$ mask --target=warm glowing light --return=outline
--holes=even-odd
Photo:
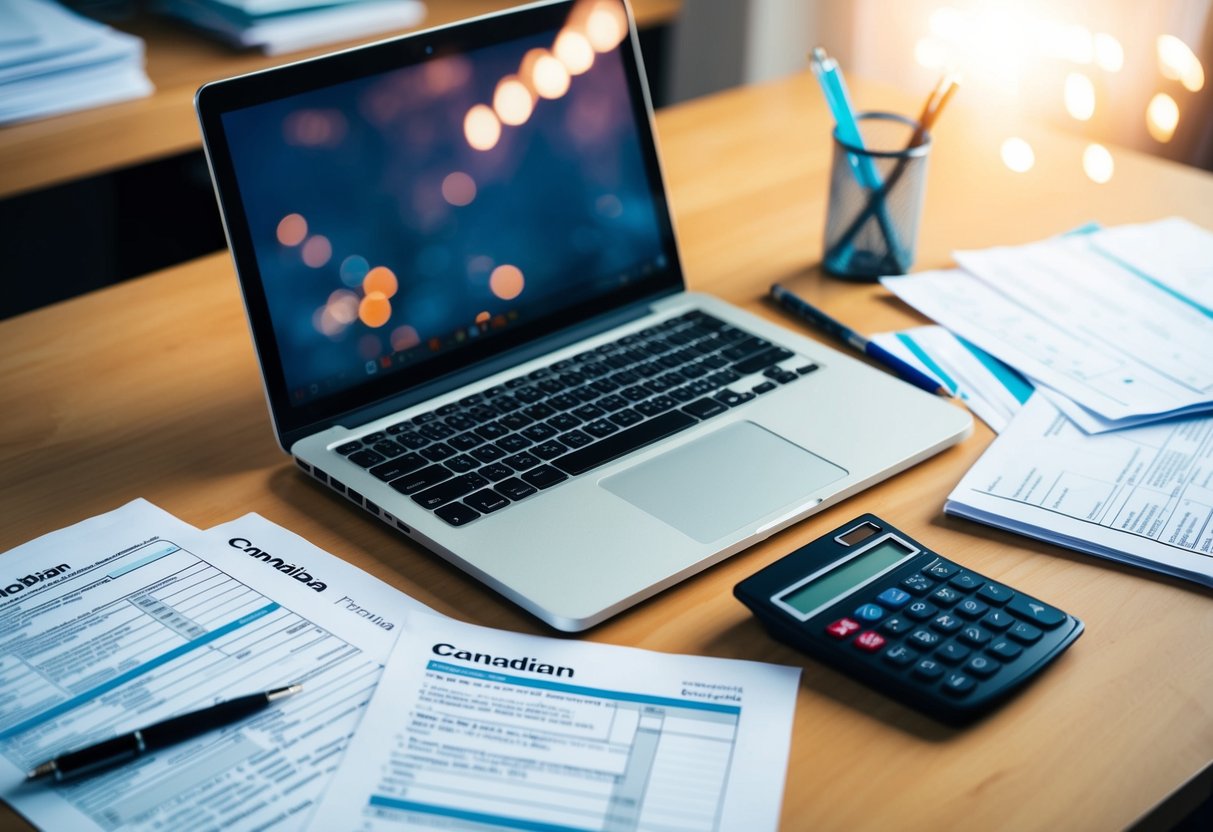
[[[1065,56],[1071,61],[1078,64],[1090,64],[1094,58],[1094,39],[1092,33],[1084,27],[1078,24],[1065,26],[1063,38]]]
[[[940,42],[932,38],[922,38],[917,41],[914,48],[915,60],[920,66],[931,69],[942,68],[947,62],[947,50]]]
[[[571,75],[579,75],[589,70],[593,64],[595,53],[590,41],[582,34],[571,29],[564,29],[558,35],[553,46],[553,52]]]
[[[419,334],[414,327],[407,325],[403,325],[394,329],[391,334],[390,339],[393,351],[400,352],[416,347],[420,342]]]
[[[282,218],[277,227],[277,239],[284,246],[298,246],[307,236],[307,224],[305,218],[299,214],[293,213]]]
[[[615,48],[627,34],[627,20],[622,5],[616,0],[599,0],[594,6],[586,19],[585,26],[586,35],[595,52],[604,53]]]
[[[331,338],[335,338],[344,331],[345,326],[333,316],[331,307],[326,305],[321,307],[315,311],[312,320],[314,328],[322,334]]]
[[[1179,109],[1175,100],[1168,95],[1160,92],[1153,97],[1147,106],[1146,117],[1147,130],[1154,139],[1162,143],[1170,141],[1177,127],[1179,118]]]
[[[497,85],[493,99],[493,109],[502,123],[515,126],[525,123],[534,110],[534,97],[530,89],[516,76],[510,75],[502,79]]]
[[[1088,121],[1095,112],[1095,91],[1093,83],[1088,76],[1077,72],[1072,72],[1067,75],[1064,88],[1064,99],[1067,112],[1074,118],[1081,121]]]
[[[322,235],[314,235],[305,241],[302,248],[302,258],[304,263],[311,268],[321,268],[328,263],[332,255],[332,249],[330,241]]]
[[[474,201],[477,193],[477,185],[470,175],[461,171],[454,171],[444,178],[441,188],[444,199],[450,204],[457,207],[463,207]]]
[[[384,266],[377,266],[369,271],[363,281],[362,286],[364,293],[368,296],[375,293],[382,294],[386,299],[394,296],[398,289],[398,281],[394,273],[388,268]]]
[[[366,325],[373,328],[377,328],[386,324],[391,315],[391,305],[387,297],[382,292],[371,292],[361,300],[359,307],[359,319]]]
[[[1111,180],[1114,170],[1114,162],[1110,153],[1103,145],[1092,143],[1085,148],[1082,162],[1084,171],[1091,180],[1099,184],[1103,184]]]
[[[1094,44],[1095,61],[1100,69],[1110,72],[1117,72],[1122,69],[1124,61],[1124,50],[1118,39],[1108,33],[1097,33],[1094,37]]]
[[[464,129],[466,138],[470,146],[477,150],[486,151],[494,147],[500,138],[501,132],[501,124],[493,110],[484,104],[478,104],[470,108],[464,120]]]
[[[335,290],[329,297],[326,311],[334,320],[344,326],[352,323],[358,318],[359,299],[353,292],[346,290]]]
[[[966,23],[960,11],[953,7],[944,6],[931,13],[929,20],[930,31],[936,36],[943,39],[953,41],[959,41],[965,39]]]
[[[546,54],[537,58],[534,64],[531,79],[532,85],[539,96],[548,99],[555,99],[561,97],[568,91],[570,84],[569,72],[562,63],[554,55]]]
[[[476,315],[475,322],[480,325],[487,325],[491,318],[489,311],[482,311]]]
[[[1196,92],[1204,87],[1204,71],[1200,61],[1187,44],[1175,36],[1169,35],[1160,35],[1157,39],[1157,50],[1160,73],[1168,79],[1177,80],[1189,91]]]
[[[1025,173],[1035,165],[1035,155],[1030,144],[1021,138],[1013,137],[1004,141],[1001,148],[1001,158],[1005,165],[1011,170],[1018,173]]]
[[[504,264],[495,268],[491,274],[489,283],[491,291],[499,298],[507,301],[512,300],[520,295],[524,287],[524,278],[522,272],[514,265]]]

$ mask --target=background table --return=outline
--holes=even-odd
[[[1154,812],[1147,825],[1160,826],[1213,791],[1213,595],[1205,589],[943,516],[943,499],[992,438],[981,423],[967,441],[710,569],[582,636],[590,640],[662,650],[803,665],[782,815],[786,829],[1118,829]],[[541,623],[300,474],[274,444],[230,260],[218,254],[0,324],[0,550],[142,496],[200,527],[255,510],[441,611],[478,624],[551,635]],[[963,730],[948,729],[773,641],[730,594],[737,581],[863,510],[881,514],[918,539],[978,570],[1073,612],[1085,621],[1088,631],[1044,676],[984,722]],[[798,326],[762,300],[776,279],[868,334],[923,322],[878,286],[847,284],[822,276],[818,270],[829,165],[829,121],[819,94],[807,73],[764,87],[734,91],[661,112],[657,122],[690,287],[714,293],[789,327]],[[1116,173],[1107,185],[1094,185],[1081,172],[1083,141],[1018,126],[1037,151],[1035,169],[1013,174],[998,161],[1003,128],[967,106],[961,95],[947,113],[935,138],[917,266],[945,266],[951,249],[1030,241],[1093,220],[1113,224],[1179,214],[1213,228],[1213,176],[1126,152],[1115,152]],[[920,103],[888,90],[855,84],[859,106],[915,112]],[[11,810],[3,809],[0,826],[20,826]]]

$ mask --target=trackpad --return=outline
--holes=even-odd
[[[600,483],[604,488],[700,542],[708,543],[740,528],[746,527],[777,509],[804,500],[824,486],[846,475],[847,471],[749,421],[732,424],[628,470],[603,479]]]

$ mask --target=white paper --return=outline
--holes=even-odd
[[[950,494],[944,511],[1100,556],[1129,563],[1213,586],[1213,416],[1190,417],[1099,435],[1087,435],[1067,419],[1046,396],[1034,395]]]
[[[308,828],[315,830],[393,831],[418,826],[458,829],[503,828],[541,830],[609,830],[775,829],[778,822],[799,669],[751,662],[665,654],[579,641],[512,634],[412,613],[343,765]]]
[[[941,326],[923,326],[902,331],[876,334],[871,337],[878,345],[932,377],[958,397],[996,433],[1002,431],[1032,392],[1032,385],[996,359],[962,340]]]
[[[74,830],[195,829],[298,829],[328,782],[372,692],[408,609],[428,608],[259,516],[253,514],[201,533],[141,499],[115,511],[40,538],[0,556],[0,709],[0,795],[39,827]],[[298,682],[305,690],[245,721],[145,756],[106,773],[55,786],[22,783],[26,771],[51,757],[222,700]]]
[[[1151,223],[1130,225],[1106,229],[1092,236],[1092,243],[1101,251],[1129,266],[1167,290],[1192,303],[1208,315],[1213,316],[1213,233],[1180,218],[1171,218]]]

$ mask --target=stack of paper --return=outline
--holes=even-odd
[[[962,343],[970,342],[1023,374],[1039,391],[1023,407],[995,413],[991,426],[1002,433],[948,498],[944,511],[1084,551],[1213,586],[1213,360],[1213,234],[1179,218],[1154,223],[1076,233],[1020,247],[956,253],[961,269],[882,280],[894,293],[950,330]],[[938,337],[917,343],[919,364],[946,365],[956,351]]]
[[[418,0],[158,0],[154,8],[167,15],[178,18],[227,42],[240,47],[255,47],[268,54],[277,54],[412,26],[424,17],[424,5]]]
[[[144,71],[143,42],[138,39],[72,13],[50,0],[4,0],[0,5],[0,123],[7,123],[66,112],[148,95],[153,88]]]

